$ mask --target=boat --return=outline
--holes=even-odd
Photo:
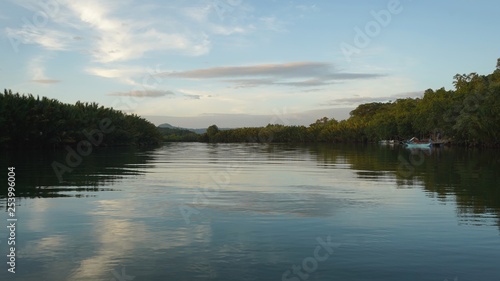
[[[431,140],[427,141],[420,141],[415,137],[404,143],[407,148],[429,148],[432,146],[432,142]]]
[[[428,142],[430,143],[405,143],[406,147],[409,148],[430,148],[432,146],[432,142]]]
[[[395,143],[395,141],[393,140],[381,140],[380,139],[379,144],[384,145],[394,145]]]

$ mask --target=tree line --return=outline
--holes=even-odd
[[[164,141],[169,142],[196,142],[200,140],[200,135],[196,133],[186,129],[180,128],[167,128],[157,127],[160,132],[162,136]]]
[[[352,111],[348,119],[339,121],[332,118],[324,117],[307,126],[288,126],[276,124],[270,124],[264,127],[250,127],[222,130],[215,125],[210,126],[206,133],[200,134],[180,129],[159,128],[143,118],[133,114],[129,115],[117,110],[100,106],[96,103],[64,104],[55,99],[30,95],[13,94],[11,90],[5,90],[0,96],[0,147],[57,147],[79,143],[101,127],[104,121],[111,130],[106,133],[99,146],[156,144],[162,141],[238,142],[311,143],[315,142],[338,143],[373,142],[384,139],[406,140],[414,136],[426,138],[438,136],[453,143],[474,146],[500,146],[500,60],[498,58],[496,68],[490,75],[480,75],[476,73],[454,75],[454,83],[455,90],[447,90],[443,88],[435,90],[427,89],[422,98],[407,98],[385,103],[377,102],[362,104]]]
[[[156,126],[145,119],[133,114],[126,114],[120,111],[100,106],[96,103],[84,103],[79,101],[74,104],[67,104],[54,99],[35,97],[31,94],[25,95],[15,94],[5,88],[4,93],[0,93],[0,129],[2,133],[0,137],[0,147],[60,147],[64,145],[74,145],[82,141],[88,141],[90,136],[95,136],[98,131],[102,134],[101,130],[104,124],[106,128],[101,141],[97,142],[99,146],[140,145],[161,143],[162,137]]]
[[[199,141],[212,142],[281,142],[285,143],[324,142],[372,142],[384,139],[404,140],[414,136],[427,138],[432,137],[439,137],[453,143],[471,146],[500,146],[500,60],[498,58],[496,68],[490,75],[480,75],[476,73],[464,74],[458,74],[454,76],[454,90],[447,90],[443,88],[435,90],[429,89],[425,91],[422,98],[407,98],[385,103],[377,102],[362,104],[350,112],[350,117],[346,120],[337,121],[333,118],[324,117],[307,126],[290,126],[270,124],[265,127],[242,128],[227,130],[218,130],[217,126],[213,125],[208,128],[207,132],[199,137]]]

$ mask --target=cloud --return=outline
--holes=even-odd
[[[47,50],[66,50],[79,51],[84,47],[96,62],[105,63],[121,61],[126,61],[143,57],[146,53],[154,51],[171,51],[191,56],[196,56],[208,53],[210,49],[209,28],[205,29],[193,28],[193,22],[199,21],[206,22],[203,12],[193,9],[190,17],[186,15],[179,15],[170,9],[174,10],[175,3],[159,6],[155,9],[145,10],[140,5],[129,2],[125,5],[117,1],[101,1],[95,0],[83,1],[59,0],[56,9],[50,13],[43,24],[39,24],[27,22],[22,26],[15,28],[6,28],[6,34],[15,42],[26,44],[36,44]],[[32,0],[25,0],[17,4],[38,14],[42,8],[38,1]],[[230,34],[241,31],[241,29],[219,28],[221,33]],[[134,10],[133,15],[127,10]],[[81,38],[86,38],[85,43]],[[158,17],[159,12],[162,16]]]
[[[290,111],[286,110],[273,114],[229,114],[206,113],[195,116],[173,117],[175,116],[144,115],[144,117],[156,124],[168,123],[177,126],[189,128],[206,128],[212,124],[216,124],[220,127],[234,128],[243,127],[256,127],[265,126],[270,123],[275,124],[302,125],[307,126],[324,116],[331,117],[340,120],[349,118],[349,112],[355,108],[353,107],[330,108],[326,108],[302,111]]]
[[[197,90],[181,89],[177,89],[177,92],[179,92],[181,96],[185,97],[187,99],[200,99],[203,97],[212,97],[212,96],[209,92]]]
[[[37,44],[48,50],[64,50],[68,49],[68,45],[70,41],[71,35],[67,33],[59,31],[46,29],[33,26],[29,28],[25,26],[19,29],[6,28],[6,33],[8,37],[14,45],[23,44]]]
[[[89,74],[105,78],[114,79],[128,85],[137,86],[148,87],[148,82],[155,81],[149,78],[155,79],[152,75],[157,72],[159,72],[158,66],[154,69],[139,66],[135,66],[121,65],[115,64],[108,67],[88,67],[84,70]]]
[[[289,31],[285,28],[286,23],[280,20],[275,17],[264,17],[259,19],[262,24],[264,28],[275,32],[285,32]]]
[[[330,64],[318,62],[292,62],[294,63],[274,64],[264,64],[248,66],[235,66],[217,67],[209,68],[178,72],[168,72],[159,74],[159,76],[200,79],[209,78],[245,77],[246,76],[265,76],[288,77],[286,78],[295,77],[301,77],[328,73],[330,66]]]
[[[305,87],[322,86],[332,84],[334,83],[328,79],[312,78],[312,79],[293,81],[282,82],[272,79],[238,79],[224,80],[225,82],[234,83],[236,88],[248,88],[261,86],[268,85],[282,85],[296,87]]]
[[[299,5],[295,6],[296,9],[303,12],[314,12],[319,10],[315,3],[312,5]]]
[[[269,85],[281,85],[295,87],[314,87],[332,84],[336,81],[377,78],[386,76],[387,75],[372,73],[348,73],[335,71],[332,64],[321,62],[290,62],[292,63],[272,64],[265,64],[246,66],[230,66],[206,68],[176,72],[164,72],[156,75],[162,77],[171,78],[202,79],[227,78],[222,80],[223,82],[235,84],[235,88],[245,88]]]
[[[133,75],[143,72],[147,71],[143,68],[121,67],[110,68],[96,67],[90,67],[86,69],[86,72],[93,75],[102,77],[107,78],[118,78],[126,76]]]
[[[275,80],[271,79],[261,78],[263,79],[236,79],[224,80],[224,82],[232,83],[235,84],[234,88],[249,88],[266,85],[275,85],[277,84]]]
[[[97,61],[103,63],[107,63],[117,61],[126,61],[143,57],[145,53],[158,50],[169,51],[179,51],[188,55],[199,55],[207,53],[209,49],[210,42],[203,33],[191,31],[180,30],[184,32],[175,31],[158,24],[153,20],[149,21],[131,17],[115,16],[120,9],[117,1],[114,5],[109,2],[105,6],[99,1],[87,1],[83,2],[75,1],[68,1],[68,9],[79,19],[81,24],[92,32],[97,34],[92,54]]]
[[[183,95],[183,96],[188,98],[189,99],[200,99],[201,97],[200,95],[184,94]]]
[[[123,96],[144,97],[156,97],[169,96],[173,96],[177,95],[175,93],[171,91],[153,90],[147,90],[141,91],[135,90],[137,91],[121,92],[117,92],[109,94],[107,95],[112,96]]]
[[[181,10],[181,13],[188,17],[189,18],[195,21],[202,23],[206,22],[210,13],[212,8],[210,4],[206,4],[208,5],[187,7]]]
[[[47,77],[45,73],[45,69],[44,64],[48,57],[43,57],[39,56],[34,58],[29,62],[28,66],[28,70],[32,77],[31,82],[33,82],[41,84],[53,84],[61,82],[59,81],[61,80],[52,79]]]
[[[59,83],[60,81],[61,80],[49,79],[32,79],[34,80],[30,80],[33,82],[43,84],[50,84]]]
[[[80,1],[58,0],[54,6],[46,5],[37,0],[25,0],[12,3],[25,9],[27,20],[16,26],[10,26],[2,30],[10,40],[14,47],[24,44],[35,45],[43,50],[73,52],[91,57],[87,72],[93,75],[114,79],[129,85],[139,85],[140,74],[136,70],[112,64],[139,63],[141,58],[168,55],[200,56],[209,53],[212,47],[212,36],[229,36],[247,33],[255,30],[252,22],[259,22],[258,18],[246,16],[250,10],[248,3],[229,1],[210,1],[200,0],[185,2],[152,3],[146,4],[137,1],[97,0]],[[44,83],[54,82],[57,80],[40,78],[37,82]],[[32,19],[34,15],[43,16],[36,22]],[[224,2],[222,7],[219,2]]]
[[[333,79],[329,79],[325,77],[320,77],[322,78],[314,78],[300,81],[284,82],[279,83],[279,84],[292,86],[299,87],[313,87],[326,85],[333,84]]]
[[[422,91],[416,91],[410,92],[401,93],[389,96],[373,97],[369,97],[355,96],[348,98],[344,98],[334,99],[320,105],[326,106],[339,105],[346,105],[359,104],[377,102],[383,102],[394,101],[398,99],[411,98],[422,97],[424,92]]]

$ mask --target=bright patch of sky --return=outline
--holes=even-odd
[[[264,125],[270,122],[306,125],[324,116],[340,119],[348,117],[349,110],[362,103],[420,96],[426,88],[452,88],[452,76],[458,73],[491,73],[500,54],[500,39],[498,35],[500,2],[491,0],[476,2],[463,0],[445,1],[380,0],[374,1],[320,1],[302,0],[280,1],[218,0],[171,1],[97,0],[82,1],[60,0],[3,0],[0,16],[1,54],[0,76],[3,87],[18,92],[50,97],[65,102],[88,101],[145,116],[156,123],[169,122],[188,127],[203,127],[217,121],[219,126],[239,126]]]

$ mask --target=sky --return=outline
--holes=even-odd
[[[140,115],[156,124],[166,123],[187,128],[205,128],[213,123],[221,127],[261,126],[268,124],[307,125],[324,116],[340,120],[348,118],[350,110],[363,103],[392,101],[401,98],[422,96],[425,89],[453,88],[453,76],[458,73],[490,74],[495,68],[496,59],[500,57],[500,2],[492,0],[476,2],[470,0],[442,1],[381,0],[367,1],[323,1],[301,0],[278,1],[222,0],[144,1],[124,0],[0,0],[0,57],[0,80],[2,87],[13,91],[54,98],[66,103],[91,102]]]

